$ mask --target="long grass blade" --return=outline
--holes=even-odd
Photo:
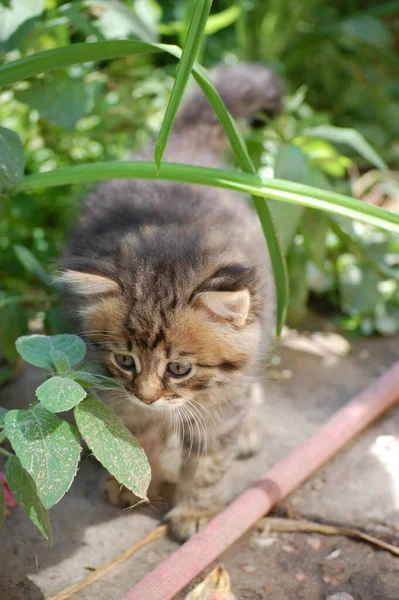
[[[78,63],[116,58],[134,54],[139,54],[164,51],[178,58],[181,58],[181,49],[173,45],[147,43],[139,41],[108,41],[85,44],[75,44],[71,46],[46,51],[14,61],[0,67],[0,85],[9,85],[22,79],[26,79],[45,72],[63,68]],[[276,284],[277,298],[277,335],[280,335],[284,323],[288,300],[288,280],[285,260],[266,201],[253,195],[253,201],[264,231],[270,254]],[[204,69],[194,62],[192,73],[213,108],[224,130],[237,157],[240,167],[244,172],[256,173],[243,140],[235,121],[227,110],[217,91],[209,79]]]
[[[379,207],[333,192],[283,180],[265,178],[255,175],[227,170],[173,163],[162,163],[158,179],[204,185],[229,189],[250,194],[257,197],[265,197],[305,206],[352,218],[399,234],[399,214],[391,212]],[[156,166],[154,162],[146,161],[132,161],[128,162],[110,161],[93,164],[86,164],[56,169],[52,171],[26,176],[18,188],[18,191],[27,191],[70,184],[79,184],[119,178],[156,179]]]
[[[184,45],[178,67],[174,84],[155,147],[155,162],[158,169],[159,169],[164,151],[180,104],[192,70],[201,42],[202,37],[210,10],[212,4],[212,0],[196,0],[194,6],[193,12],[190,20]]]

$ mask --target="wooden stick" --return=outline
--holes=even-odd
[[[61,591],[55,595],[47,598],[46,600],[67,600],[82,590],[95,581],[102,577],[108,572],[131,556],[140,549],[155,540],[166,535],[168,529],[166,525],[161,525],[147,535],[138,542],[118,556],[112,561],[95,570],[95,571],[82,580]]]
[[[360,432],[397,401],[399,396],[399,362],[397,362],[367,390],[353,398],[349,403],[339,410],[303,444],[269,470],[263,477],[253,484],[218,515],[207,524],[203,529],[160,564],[124,596],[123,600],[171,600],[192,580],[262,517],[279,501],[284,498],[303,482],[350,440]]]

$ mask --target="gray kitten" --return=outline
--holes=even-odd
[[[117,180],[103,183],[87,198],[65,254],[62,277],[68,300],[87,339],[94,344],[104,365],[123,386],[122,403],[110,395],[108,399],[119,411],[146,451],[152,467],[153,476],[149,494],[159,495],[161,482],[171,478],[169,452],[173,446],[179,455],[180,463],[173,508],[167,516],[173,534],[182,541],[194,534],[205,520],[222,506],[225,475],[233,458],[239,454],[247,456],[255,452],[259,445],[255,414],[251,412],[256,380],[272,337],[275,314],[274,288],[266,244],[257,217],[245,199],[238,193],[221,189],[165,181]],[[165,155],[167,161],[221,167],[223,151],[227,141],[211,108],[199,89],[195,88],[181,106]],[[244,117],[255,111],[263,110],[272,115],[280,110],[283,87],[270,70],[262,66],[241,64],[217,69],[214,78],[219,93],[234,117]],[[106,486],[110,500],[117,503],[133,502],[132,496],[111,478]],[[152,147],[131,158],[152,159]]]

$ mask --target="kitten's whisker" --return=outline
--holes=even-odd
[[[189,458],[191,454],[192,449],[194,440],[194,435],[190,412],[188,410],[188,406],[186,406],[182,405],[181,408],[184,415],[189,429],[190,439],[190,445],[184,464],[186,464],[186,463]]]
[[[207,433],[206,422],[203,415],[199,411],[197,407],[188,399],[185,399],[187,405],[191,407],[192,414],[198,415],[197,416],[198,423],[200,424],[204,434],[203,447],[204,453],[208,452],[207,451]],[[201,448],[201,442],[200,444],[200,450]]]

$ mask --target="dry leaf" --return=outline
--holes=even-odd
[[[231,592],[231,586],[230,577],[226,569],[225,569],[219,564],[214,570],[209,573],[202,583],[201,583],[187,595],[185,600],[237,600],[235,595]]]

